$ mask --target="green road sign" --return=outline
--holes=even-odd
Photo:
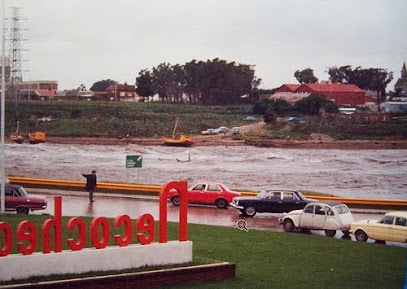
[[[141,168],[142,166],[142,156],[140,155],[127,155],[126,158],[126,168]]]

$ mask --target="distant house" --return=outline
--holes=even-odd
[[[38,100],[42,101],[57,100],[57,91],[55,90],[47,90],[41,89],[43,90],[28,90],[21,92],[20,98],[26,100]]]
[[[58,94],[58,100],[63,100],[78,101],[85,100],[89,101],[93,100],[97,100],[97,98],[94,92],[92,91],[91,91],[70,90],[66,91],[59,91]]]
[[[283,84],[283,85],[276,89],[275,93],[279,93],[282,92],[280,93],[289,92],[293,92],[301,86],[301,84]]]
[[[300,92],[302,93],[290,92],[277,92],[269,97],[271,98],[269,99],[280,100],[284,100],[288,102],[292,105],[296,103],[298,101],[311,95],[311,93],[306,93]]]
[[[19,87],[20,95],[21,99],[30,100],[57,100],[58,81],[52,80],[38,80],[36,81],[25,81],[19,84],[18,89]]]
[[[133,102],[137,102],[141,101],[142,98],[136,93],[135,89],[135,85],[129,85],[127,83],[123,84],[113,84],[109,85],[105,92],[106,92],[105,97],[108,98],[104,100],[116,101]]]
[[[313,93],[317,93],[321,94],[340,105],[356,106],[360,105],[364,105],[366,101],[365,95],[365,91],[353,84],[302,84],[295,92]]]
[[[276,93],[271,96],[270,99],[283,99],[287,101],[292,104],[300,100],[313,94],[321,94],[340,105],[351,106],[364,105],[366,101],[365,91],[361,89],[355,85],[351,84],[333,84],[329,83],[319,84],[314,84],[308,83],[306,84],[285,84],[279,87],[276,91]]]

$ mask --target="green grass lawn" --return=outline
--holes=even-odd
[[[193,241],[193,251],[194,261],[198,263],[212,262],[217,260],[235,263],[237,268],[237,277],[233,280],[218,282],[208,282],[174,286],[170,288],[323,288],[402,288],[404,283],[406,270],[406,248],[369,243],[359,243],[347,240],[332,239],[322,236],[317,236],[294,233],[286,233],[252,230],[247,232],[232,228],[190,224],[189,229],[189,239]],[[51,216],[31,216],[2,215],[0,221],[9,222],[14,229],[22,219],[29,219],[35,222],[39,226]],[[169,223],[169,239],[177,239],[177,224]],[[85,217],[86,223],[90,224],[91,218]],[[71,236],[65,233],[63,240]],[[64,225],[69,218],[63,218]],[[0,247],[3,241],[0,234]],[[37,246],[41,250],[41,241]],[[112,234],[118,233],[112,229]]]

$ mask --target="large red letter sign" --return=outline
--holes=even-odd
[[[0,256],[6,256],[11,253],[12,249],[13,239],[13,235],[11,226],[7,223],[3,222],[0,222],[0,232],[3,231],[4,233],[4,244],[3,248],[0,248]]]
[[[107,218],[105,217],[97,217],[92,220],[91,225],[91,241],[94,246],[98,249],[102,249],[106,247],[107,246],[109,242],[110,232],[110,226]],[[99,241],[99,225],[101,225],[102,231],[101,241],[100,239]]]
[[[75,226],[78,227],[78,241],[76,242],[71,238],[66,240],[69,248],[74,251],[78,251],[83,249],[85,247],[86,243],[86,225],[83,219],[79,218],[72,218],[68,221],[67,226],[67,230],[73,231],[75,228]]]
[[[20,240],[28,240],[28,245],[22,242],[17,243],[17,246],[20,252],[24,255],[29,255],[33,253],[36,249],[37,243],[37,233],[35,224],[33,222],[25,220],[20,223],[17,228],[17,239]]]
[[[137,238],[139,242],[143,245],[145,245],[149,244],[154,240],[155,232],[155,224],[153,216],[149,214],[146,214],[141,216],[137,219],[136,226],[138,232],[146,232],[146,236],[142,233],[137,233]]]
[[[43,254],[50,253],[50,244],[51,240],[50,239],[51,234],[50,231],[52,226],[54,229],[54,252],[62,252],[62,205],[61,196],[54,196],[54,219],[49,219],[44,222],[42,227],[43,245]]]
[[[133,233],[132,226],[132,222],[131,218],[127,215],[123,215],[116,217],[113,224],[114,227],[120,227],[124,222],[124,232],[125,236],[123,238],[122,236],[117,234],[115,235],[114,236],[115,243],[121,247],[129,245],[131,242]]]
[[[168,193],[173,189],[177,190],[180,198],[179,215],[179,241],[188,241],[187,224],[187,214],[188,196],[188,192],[187,181],[170,181],[165,184],[162,189],[160,193],[159,200],[160,204],[159,213],[159,243],[166,243],[168,238],[167,237],[167,205]]]

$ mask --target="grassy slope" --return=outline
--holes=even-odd
[[[39,129],[46,131],[48,135],[59,136],[101,136],[122,137],[128,134],[133,137],[149,137],[167,135],[171,134],[177,117],[181,118],[179,132],[186,133],[200,133],[203,129],[225,126],[231,127],[244,124],[243,119],[251,110],[251,106],[199,106],[156,103],[125,103],[103,102],[35,102],[22,102],[16,109],[11,103],[7,103],[6,112],[7,116],[6,127],[6,132],[15,131],[17,118],[20,122],[20,131],[27,132],[36,128],[36,119],[50,116],[54,121],[39,124]],[[14,117],[17,111],[18,117]]]
[[[326,237],[309,235],[250,230],[246,232],[233,228],[199,225],[189,225],[189,239],[194,242],[194,259],[198,262],[210,262],[216,260],[234,262],[237,266],[237,279],[220,282],[213,282],[190,285],[174,286],[170,288],[337,288],[402,288],[405,276],[406,249],[399,247],[351,242],[347,240],[330,239]],[[5,221],[11,224],[14,229],[19,222],[28,216],[6,215],[0,217],[0,221]],[[177,233],[177,224],[169,223],[170,239],[176,239]],[[39,227],[48,216],[30,216],[29,219],[35,221]],[[64,234],[63,240],[75,236]],[[91,218],[85,218],[89,227]],[[64,218],[63,224],[66,224],[68,218]],[[40,241],[37,248],[41,248]],[[116,231],[111,234],[119,233]]]
[[[246,124],[242,119],[248,115],[252,115],[252,105],[210,106],[177,104],[149,103],[81,102],[50,102],[33,101],[29,102],[20,102],[17,107],[12,103],[6,103],[6,134],[16,129],[16,121],[20,121],[20,130],[24,133],[37,129],[37,119],[50,116],[54,121],[39,124],[38,129],[46,131],[49,136],[94,136],[123,137],[129,134],[132,137],[160,137],[164,135],[171,135],[176,117],[180,118],[179,133],[198,134],[203,130],[223,126],[233,127]],[[389,123],[367,124],[356,124],[350,119],[337,116],[322,120],[317,117],[302,117],[303,123],[287,125],[285,121],[272,124],[268,128],[266,133],[246,135],[249,139],[267,138],[278,138],[303,139],[315,132],[329,135],[336,139],[407,139],[407,123],[405,118],[400,118]],[[262,116],[257,115],[261,120]]]

